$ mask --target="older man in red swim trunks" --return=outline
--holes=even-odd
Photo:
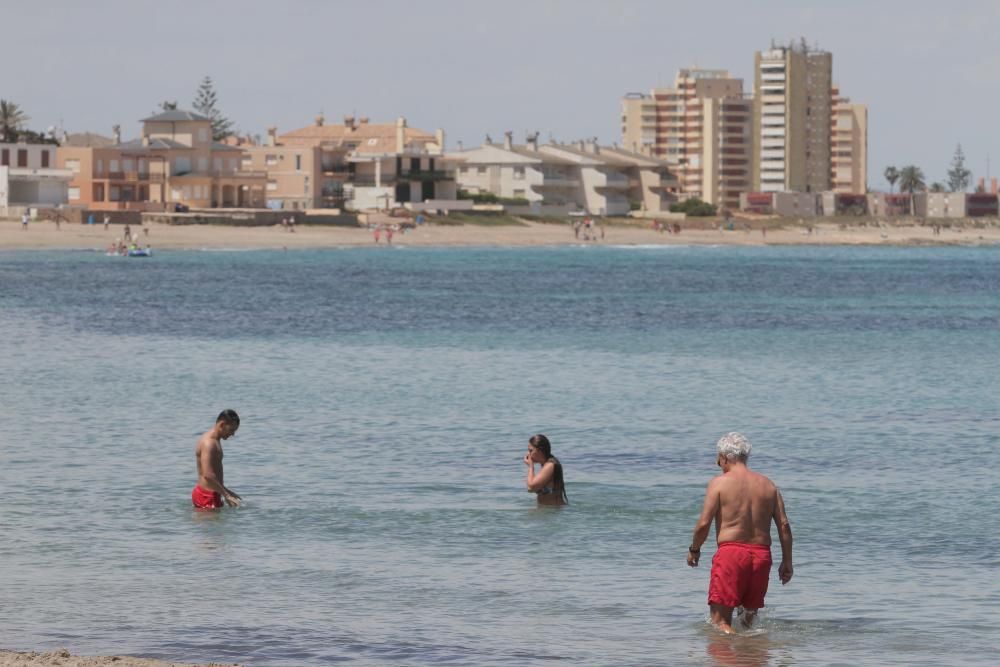
[[[223,485],[223,452],[221,442],[233,436],[239,428],[240,420],[238,414],[229,408],[220,413],[213,428],[202,435],[196,446],[196,458],[198,473],[198,482],[192,492],[192,502],[196,509],[217,509],[223,507],[223,498],[229,506],[238,507],[241,503],[241,497]]]
[[[750,627],[759,609],[763,607],[772,563],[770,525],[773,520],[777,528],[783,556],[777,572],[783,585],[792,579],[792,533],[780,492],[768,478],[749,469],[747,463],[752,445],[743,434],[733,432],[725,435],[717,443],[717,462],[723,473],[712,479],[708,486],[702,512],[695,527],[686,562],[692,567],[698,566],[701,545],[706,541],[713,519],[715,519],[718,548],[713,559],[708,598],[713,624],[726,633],[732,633],[732,617],[734,608],[743,607],[742,622],[745,627]]]

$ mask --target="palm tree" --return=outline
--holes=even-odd
[[[931,192],[940,193],[945,191],[944,185],[939,182],[935,182],[931,184],[929,189]]]
[[[23,125],[29,118],[17,104],[6,100],[0,100],[0,133],[4,142],[12,142],[16,140],[18,132]]]
[[[925,189],[924,175],[922,171],[919,167],[913,165],[909,165],[901,168],[899,173],[900,189],[911,194],[919,190]]]
[[[895,166],[887,166],[884,172],[884,176],[886,180],[890,185],[890,192],[892,192],[894,184],[898,180],[900,175],[899,172]]]

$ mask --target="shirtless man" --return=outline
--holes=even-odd
[[[770,525],[773,520],[777,529],[783,555],[777,573],[783,585],[788,583],[793,575],[791,529],[780,492],[768,478],[749,469],[746,463],[752,447],[750,441],[740,433],[733,432],[725,435],[717,443],[717,462],[723,473],[712,479],[708,486],[702,512],[696,524],[687,559],[688,566],[697,567],[700,556],[700,547],[707,539],[713,519],[715,519],[718,548],[713,559],[708,596],[712,623],[725,633],[732,633],[732,617],[734,608],[743,607],[742,622],[745,627],[750,627],[759,609],[763,607],[772,563]]]
[[[213,428],[202,435],[196,446],[196,458],[198,473],[198,482],[192,492],[192,501],[196,509],[217,509],[223,507],[223,497],[229,506],[238,507],[241,503],[241,497],[224,486],[222,441],[232,437],[239,428],[240,420],[238,414],[230,408],[220,413]]]

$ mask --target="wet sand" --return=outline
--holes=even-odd
[[[603,239],[588,242],[575,237],[570,225],[526,222],[522,225],[456,225],[428,224],[394,236],[393,244],[401,246],[545,246],[582,244],[627,245],[983,245],[1000,244],[1000,226],[978,229],[972,226],[943,228],[937,236],[931,227],[915,225],[886,226],[848,226],[819,222],[812,226],[812,233],[807,226],[790,226],[769,229],[765,235],[759,230],[684,229],[678,234],[659,232],[643,226],[608,225]],[[156,249],[270,249],[331,248],[375,245],[371,229],[300,225],[293,234],[279,227],[241,227],[214,225],[175,226],[150,223],[148,235],[142,233],[140,240]],[[100,225],[62,224],[60,230],[50,221],[31,222],[25,232],[19,222],[0,220],[0,249],[105,249],[123,234],[123,225],[111,225],[107,231]],[[382,233],[381,245],[386,245],[386,235]]]
[[[188,663],[179,663],[125,656],[74,656],[64,649],[42,653],[28,652],[0,651],[0,667],[105,667],[113,665],[117,667],[237,667],[235,663],[207,663],[195,666]]]

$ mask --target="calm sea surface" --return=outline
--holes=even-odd
[[[239,661],[254,665],[399,664],[522,665],[536,664],[651,665],[995,664],[1000,604],[1000,474],[1000,248],[601,248],[541,249],[357,249],[291,252],[162,252],[152,259],[109,258],[95,252],[1,252],[0,261],[0,647],[31,650],[65,647],[76,653],[128,653],[187,661]],[[683,560],[707,481],[716,473],[714,441],[728,430],[743,430],[755,444],[751,464],[782,487],[795,535],[795,578],[782,588],[774,571],[759,633],[721,637],[705,621],[711,540],[697,570]],[[195,439],[229,406],[242,414],[242,429],[226,446],[226,482],[247,500],[242,509],[198,514],[190,508]],[[548,434],[566,470],[570,507],[539,510],[523,488],[525,440],[538,430]]]

